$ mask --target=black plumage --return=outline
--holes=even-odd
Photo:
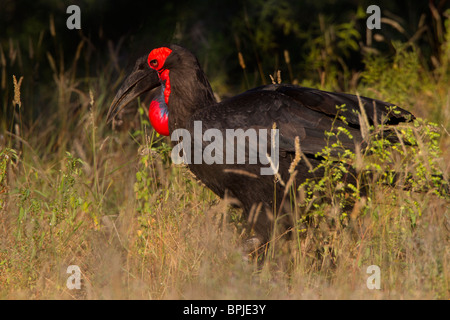
[[[345,135],[341,136],[344,147],[354,151],[357,144],[364,144],[358,114],[362,105],[370,123],[398,124],[414,117],[410,113],[400,108],[396,108],[396,113],[387,114],[392,104],[373,99],[342,93],[335,93],[291,85],[275,84],[258,87],[221,102],[216,102],[210,85],[195,56],[184,48],[173,45],[169,47],[172,51],[165,61],[164,68],[170,70],[171,91],[169,101],[169,132],[182,128],[194,133],[194,121],[201,121],[203,132],[209,129],[218,129],[225,138],[227,129],[267,129],[269,133],[274,124],[279,131],[279,176],[286,182],[290,177],[289,169],[295,154],[295,137],[299,138],[302,153],[313,167],[317,166],[321,160],[314,155],[326,146],[325,131],[330,130],[334,120],[336,126],[344,127],[352,134],[352,140]],[[279,183],[274,184],[274,176],[260,174],[261,164],[248,164],[248,150],[245,164],[189,164],[190,169],[198,179],[220,197],[231,196],[243,208],[245,217],[249,220],[260,243],[268,242],[273,226],[274,214],[284,213],[285,208],[280,208],[284,187]],[[123,107],[138,95],[157,86],[158,73],[147,65],[141,66],[145,61],[144,57],[137,64],[135,69],[120,89],[110,109],[109,116],[110,120]],[[304,161],[300,161],[297,166],[296,186],[308,179],[324,173],[319,171],[312,173]],[[337,106],[345,104],[346,108],[338,114],[346,118],[346,123],[336,118]],[[203,140],[202,149],[210,143]],[[268,136],[269,151],[271,141]],[[284,222],[289,225],[289,218]]]

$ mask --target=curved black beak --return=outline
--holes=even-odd
[[[109,109],[107,116],[107,123],[111,122],[118,113],[133,100],[144,93],[149,91],[160,85],[159,78],[157,72],[149,67],[147,63],[147,56],[143,56],[137,60],[135,67],[125,80],[119,89]]]

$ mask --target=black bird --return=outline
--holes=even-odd
[[[119,111],[135,98],[153,89],[153,99],[150,104],[149,111],[150,120],[155,130],[164,135],[172,134],[181,128],[192,135],[191,143],[183,136],[183,147],[192,147],[193,152],[205,152],[214,139],[210,138],[195,145],[196,121],[201,121],[201,134],[205,133],[209,129],[217,129],[212,133],[221,133],[225,138],[228,130],[242,129],[246,133],[249,146],[245,151],[245,163],[236,163],[237,146],[228,150],[225,145],[230,142],[215,141],[224,146],[216,149],[216,153],[225,152],[222,156],[215,154],[220,161],[210,164],[204,162],[196,163],[191,159],[189,167],[196,177],[215,193],[221,197],[230,196],[242,208],[256,235],[253,239],[256,245],[268,242],[273,228],[274,214],[288,210],[282,203],[284,188],[280,182],[274,182],[274,175],[261,175],[261,168],[275,167],[279,179],[286,182],[290,176],[289,170],[295,155],[296,137],[298,137],[302,153],[314,168],[322,161],[314,155],[326,146],[325,131],[330,130],[335,119],[335,126],[345,127],[354,138],[340,137],[344,147],[354,151],[356,144],[364,144],[358,115],[355,111],[360,112],[360,104],[357,96],[343,93],[335,93],[291,85],[279,84],[266,85],[252,89],[222,102],[217,102],[206,76],[194,55],[186,49],[176,45],[153,49],[149,55],[138,59],[134,69],[121,86],[108,112],[108,121],[112,120]],[[396,108],[396,113],[388,113],[392,104],[360,96],[360,101],[370,123],[382,123],[394,125],[414,118],[410,113],[400,108]],[[250,162],[250,148],[269,153],[278,147],[279,152],[276,166],[271,162]],[[303,160],[296,165],[296,185],[323,173],[319,172],[312,173]],[[259,133],[268,133],[263,140],[251,140],[249,128]],[[272,145],[273,137],[270,133],[272,128],[278,129],[278,146]],[[338,114],[346,118],[347,124],[336,117],[337,107],[345,104],[346,108]],[[234,150],[233,163],[227,163],[227,154]],[[258,146],[262,141],[267,141],[267,148]],[[174,146],[180,145],[178,140],[173,142]]]

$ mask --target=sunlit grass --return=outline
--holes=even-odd
[[[418,143],[402,154],[402,145],[372,144],[371,157],[363,152],[343,155],[358,168],[371,164],[383,179],[387,168],[401,171],[408,188],[381,183],[379,179],[365,179],[369,193],[363,196],[354,188],[351,194],[339,184],[341,167],[329,167],[331,175],[317,185],[301,186],[288,192],[296,196],[296,217],[291,239],[274,234],[265,260],[247,259],[241,245],[248,233],[239,210],[231,208],[193,178],[187,168],[171,165],[169,157],[169,142],[152,131],[142,107],[124,123],[125,130],[113,131],[105,122],[105,112],[121,77],[115,78],[116,66],[107,63],[93,78],[91,74],[81,75],[77,68],[87,47],[81,41],[68,69],[58,54],[36,51],[29,63],[44,66],[52,73],[54,82],[38,91],[27,76],[5,74],[14,91],[4,91],[5,108],[12,108],[11,118],[1,118],[0,156],[0,298],[25,298],[108,299],[112,298],[177,299],[212,299],[396,298],[449,299],[449,199],[436,175],[448,180],[450,95],[449,88],[449,55],[441,59],[442,65],[433,72],[425,72],[414,52],[400,46],[393,62],[379,58],[367,59],[359,93],[399,104],[418,116],[437,122],[437,127],[418,122],[416,126],[399,128],[399,134]],[[82,290],[69,290],[66,286],[68,265],[78,265],[82,272]],[[381,290],[370,290],[366,287],[367,269],[371,264],[381,267]],[[51,103],[53,113],[31,117],[25,108],[39,110],[39,103]],[[5,65],[22,53],[11,40],[10,56],[2,54]],[[328,72],[316,86],[333,86],[338,75]],[[320,202],[313,196],[316,191],[323,191],[331,202]],[[351,210],[345,210],[347,202],[352,202]],[[288,63],[294,63],[291,52]],[[444,48],[450,48],[448,38]]]

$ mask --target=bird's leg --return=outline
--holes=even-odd
[[[273,230],[273,216],[270,207],[266,204],[261,203],[257,204],[254,204],[250,210],[246,212],[246,214],[250,231],[253,235],[246,239],[243,244],[243,250],[245,254],[249,256],[254,255],[258,256],[265,253],[269,241]]]

